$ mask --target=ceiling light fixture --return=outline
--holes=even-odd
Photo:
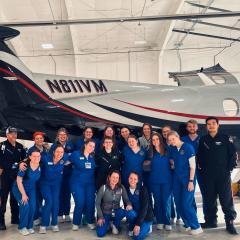
[[[52,43],[44,43],[40,45],[42,46],[41,47],[44,49],[53,49],[54,47]]]

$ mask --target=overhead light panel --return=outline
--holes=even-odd
[[[42,46],[41,47],[44,49],[53,49],[54,47],[52,43],[44,43],[40,45]]]

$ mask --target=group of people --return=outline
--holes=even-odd
[[[182,220],[181,230],[186,231],[193,235],[197,235],[203,232],[202,228],[217,228],[217,199],[218,195],[225,216],[226,230],[231,234],[238,234],[233,222],[236,217],[232,195],[230,173],[236,165],[236,151],[233,143],[229,137],[219,133],[219,123],[217,117],[209,117],[206,121],[207,135],[201,137],[197,135],[198,125],[195,120],[190,120],[186,123],[187,135],[182,137],[169,126],[163,126],[161,134],[153,131],[151,124],[145,123],[142,129],[143,135],[138,138],[132,134],[128,127],[123,126],[120,131],[120,137],[116,137],[113,126],[106,127],[101,141],[95,137],[92,128],[86,127],[83,132],[83,136],[74,144],[68,137],[68,131],[64,128],[60,128],[57,133],[56,141],[49,149],[44,143],[44,132],[37,132],[33,134],[34,145],[26,151],[22,145],[16,141],[17,137],[17,129],[9,126],[6,131],[7,140],[0,144],[0,230],[6,230],[5,220],[6,204],[10,193],[11,224],[19,224],[20,234],[27,235],[34,233],[33,222],[39,221],[40,226],[39,233],[47,233],[47,228],[51,225],[52,231],[59,232],[58,222],[70,222],[71,195],[75,203],[72,222],[72,230],[77,231],[80,225],[86,223],[91,230],[96,229],[97,237],[104,237],[110,228],[113,234],[118,234],[121,229],[122,218],[127,218],[128,230],[128,235],[134,239],[144,239],[152,230],[152,224],[155,223],[158,230],[172,231],[173,218],[177,217],[176,224],[180,224]],[[202,196],[205,222],[200,224],[197,215],[197,207],[194,196],[196,181],[198,181]]]

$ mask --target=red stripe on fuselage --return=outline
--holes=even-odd
[[[99,122],[102,122],[108,124],[113,124],[112,122],[108,122],[97,118],[80,113],[79,112],[67,107],[60,104],[56,102],[51,100],[50,98],[46,96],[33,86],[27,81],[21,78],[14,73],[2,68],[0,68],[0,72],[1,71],[7,74],[8,74],[13,77],[15,77],[24,85],[31,90],[45,101],[50,103],[58,107],[59,107],[64,110],[74,114],[78,116],[82,117]]]
[[[116,100],[123,103],[133,106],[143,109],[151,111],[158,112],[170,115],[185,117],[189,118],[200,119],[206,119],[210,116],[205,115],[193,114],[183,113],[177,112],[173,112],[165,110],[153,108],[139,105],[124,101],[116,99],[114,100]],[[230,117],[216,116],[219,120],[228,121],[235,121],[240,120],[240,117]]]

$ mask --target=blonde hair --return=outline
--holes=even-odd
[[[170,131],[167,136],[168,139],[170,136],[175,136],[179,138],[180,138],[179,134],[175,131]]]

